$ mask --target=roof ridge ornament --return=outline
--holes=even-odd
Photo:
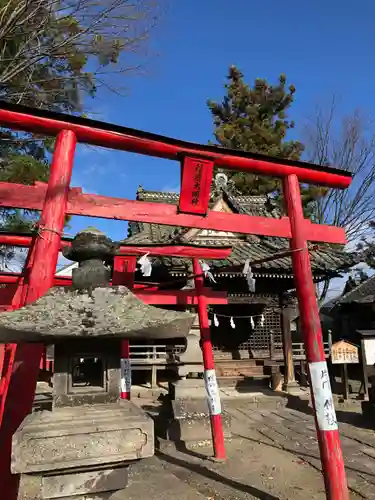
[[[222,172],[218,172],[215,176],[214,183],[215,181],[215,186],[217,190],[226,190],[228,186],[228,176],[224,173]]]

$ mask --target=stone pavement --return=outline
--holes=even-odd
[[[113,496],[110,500],[133,500],[146,498],[157,500],[246,500],[250,499],[271,500],[286,500],[325,499],[323,480],[320,471],[320,463],[313,418],[307,400],[301,410],[289,408],[262,409],[241,400],[226,405],[227,411],[232,415],[235,438],[227,444],[228,461],[220,465],[206,459],[212,452],[210,448],[201,448],[194,450],[177,450],[172,447],[163,448],[156,456],[132,467],[128,490]],[[358,408],[344,407],[337,411],[351,494],[351,498],[375,499],[375,434],[364,422]]]
[[[235,408],[228,409],[234,420],[234,432],[245,440],[261,444],[272,450],[282,450],[288,453],[290,458],[295,464],[295,473],[297,473],[297,467],[304,464],[317,471],[321,470],[318,445],[316,438],[315,425],[311,409],[306,401],[300,410],[289,408],[274,410],[265,410],[239,405]],[[337,413],[341,440],[349,485],[353,498],[375,499],[375,433],[366,422],[358,411],[360,406],[338,406]],[[321,475],[312,490],[312,498],[321,498],[313,495],[323,491],[323,481]],[[305,489],[302,480],[300,485]]]

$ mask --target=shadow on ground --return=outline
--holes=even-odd
[[[235,390],[240,394],[246,394],[253,395],[257,393],[261,393],[267,396],[278,398],[282,397],[281,393],[272,389],[271,384],[271,380],[274,367],[270,366],[264,366],[263,369],[264,373],[259,375],[252,376],[248,376],[245,374],[239,373],[243,378],[237,381],[235,385]]]
[[[344,423],[360,428],[368,430],[374,430],[374,424],[373,419],[365,416],[361,413],[354,411],[350,411],[349,408],[345,410],[341,410],[336,408],[336,415],[338,423]],[[314,414],[313,409],[311,408],[309,400],[302,399],[297,396],[289,395],[288,400],[286,407],[288,409],[292,409],[308,415],[313,416]]]
[[[225,477],[214,471],[208,469],[201,465],[187,462],[176,457],[173,457],[157,450],[156,455],[160,460],[181,468],[187,469],[191,472],[198,474],[208,479],[213,480],[237,490],[251,495],[260,500],[279,500],[279,498],[258,489],[258,488],[240,483],[239,482]]]

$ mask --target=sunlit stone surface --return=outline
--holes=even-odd
[[[40,341],[54,343],[58,338],[93,337],[111,337],[132,339],[138,337],[154,339],[185,337],[189,332],[194,320],[194,315],[186,312],[178,312],[161,309],[146,304],[140,300],[125,286],[96,288],[90,293],[77,290],[58,288],[53,289],[39,300],[32,304],[11,312],[3,312],[0,316],[0,343],[7,342]]]

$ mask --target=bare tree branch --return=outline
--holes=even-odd
[[[329,189],[326,195],[316,200],[316,209],[314,213],[314,220],[319,223],[337,225],[346,229],[349,241],[357,240],[368,231],[368,221],[373,219],[375,212],[375,171],[374,167],[375,151],[375,137],[370,129],[371,124],[359,111],[355,111],[352,116],[344,118],[338,129],[337,124],[333,119],[335,111],[335,102],[332,101],[331,108],[327,114],[318,108],[315,120],[310,122],[306,128],[306,150],[309,161],[326,166],[331,165],[350,172],[353,177],[352,185],[346,190]]]
[[[157,3],[153,0],[39,0],[9,0],[0,9],[0,97],[19,102],[35,99],[36,89],[45,86],[49,82],[55,83],[54,77],[60,72],[65,81],[71,80],[72,88],[76,87],[87,92],[88,78],[100,77],[95,82],[95,89],[101,86],[118,93],[117,85],[124,73],[138,72],[147,58],[146,41],[160,13]],[[47,88],[50,100],[61,89]],[[54,72],[50,69],[54,67],[59,69]],[[114,80],[114,74],[120,77]],[[43,94],[40,99],[43,106]],[[80,60],[84,64],[80,68]],[[74,70],[75,64],[79,70]]]
[[[369,221],[374,220],[375,210],[375,138],[371,120],[357,109],[351,115],[340,118],[337,102],[337,98],[333,97],[328,108],[318,107],[314,115],[306,125],[304,133],[307,159],[317,164],[336,167],[350,172],[353,177],[351,185],[347,190],[328,189],[325,194],[314,201],[313,218],[315,223],[330,224],[345,228],[349,244],[353,245],[364,237],[369,232]],[[323,301],[328,291],[328,284],[324,283],[321,297]]]

